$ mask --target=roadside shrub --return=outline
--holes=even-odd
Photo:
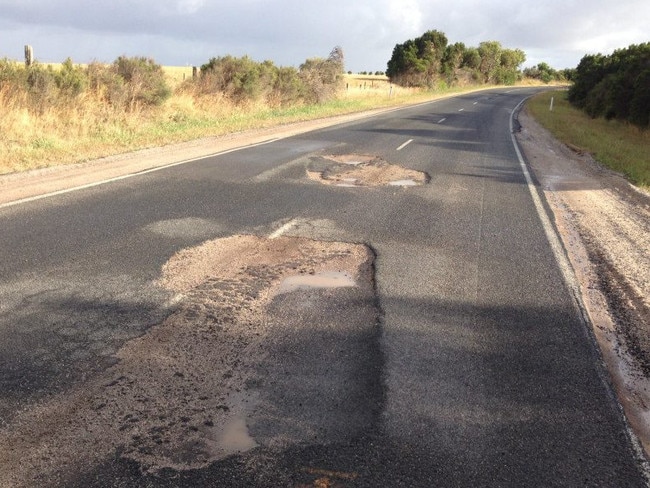
[[[62,95],[66,97],[75,97],[81,94],[87,89],[89,81],[87,71],[78,66],[73,65],[71,58],[67,58],[62,65],[61,69],[57,72],[55,72],[55,82]]]
[[[27,68],[27,88],[28,98],[31,110],[40,113],[44,113],[47,108],[56,105],[58,98],[58,89],[56,83],[56,77],[54,71],[50,68],[46,68],[36,63]]]
[[[149,58],[143,57],[130,57],[120,56],[113,64],[112,70],[116,74],[124,81],[123,87],[126,91],[126,108],[132,110],[140,106],[156,106],[160,105],[171,96],[171,90],[167,84],[162,67]],[[120,83],[110,79],[110,83],[114,85],[115,89]]]
[[[261,66],[247,56],[237,58],[229,55],[224,57],[211,58],[208,63],[204,64],[201,69],[200,92],[206,94],[221,93],[236,103],[257,99],[263,91],[261,80]]]
[[[270,92],[267,94],[267,101],[269,105],[282,107],[300,103],[303,98],[304,86],[297,70],[292,67],[280,67],[275,70]]]

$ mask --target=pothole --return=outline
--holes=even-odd
[[[323,184],[344,187],[367,187],[388,186],[409,187],[418,186],[428,183],[429,178],[426,173],[391,164],[376,156],[359,154],[348,154],[346,155],[331,155],[312,158],[307,173],[308,177]]]
[[[330,288],[355,287],[356,283],[353,277],[348,273],[344,271],[325,271],[323,272],[305,275],[295,275],[289,276],[282,280],[278,289],[277,294],[282,294],[302,290]]]
[[[317,434],[329,442],[354,434],[351,424],[365,430],[364,418],[356,419],[359,408],[342,401],[357,396],[367,367],[361,360],[373,346],[367,342],[377,320],[372,271],[374,254],[364,245],[289,237],[271,239],[254,236],[236,236],[214,240],[180,251],[164,265],[159,285],[183,297],[173,315],[118,350],[119,363],[76,389],[23,412],[18,422],[22,427],[0,441],[0,462],[13,468],[0,477],[0,484],[16,485],[36,472],[45,479],[61,478],[81,467],[85,469],[117,454],[135,463],[144,471],[199,469],[226,457],[253,449],[312,441]],[[312,373],[319,364],[326,364],[318,374]]]

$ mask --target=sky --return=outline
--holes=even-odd
[[[395,45],[420,36],[429,29],[444,32],[450,43],[461,42],[468,46],[478,46],[481,41],[498,41],[506,48],[518,48],[526,53],[525,67],[545,62],[557,69],[576,67],[585,54],[610,53],[615,49],[650,41],[650,0],[285,0],[0,0],[0,58],[24,60],[24,45],[31,45],[39,62],[61,62],[70,57],[75,63],[112,62],[120,55],[148,57],[163,65],[182,66],[200,66],[213,57],[247,55],[257,61],[271,60],[278,66],[298,66],[308,58],[327,57],[335,45],[343,48],[346,71],[384,71]]]

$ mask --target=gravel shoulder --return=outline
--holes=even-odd
[[[618,396],[624,409],[630,426],[648,455],[650,451],[650,195],[632,185],[619,175],[599,165],[589,154],[577,152],[554,139],[551,134],[538,124],[524,108],[518,118],[522,128],[516,137],[552,211],[556,226],[580,284],[583,303],[592,323],[594,332]]]

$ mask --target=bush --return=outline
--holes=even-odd
[[[39,113],[43,113],[49,108],[57,104],[58,98],[58,89],[56,83],[56,77],[54,71],[50,68],[46,68],[39,64],[35,63],[27,68],[27,90],[30,107],[31,110]]]
[[[247,100],[253,100],[259,97],[262,92],[261,79],[261,66],[247,56],[239,57],[225,56],[211,59],[201,67],[201,78],[200,82],[201,92],[206,94],[221,93],[236,103],[241,103]]]
[[[87,72],[79,66],[75,67],[70,58],[67,58],[62,65],[61,69],[57,72],[55,72],[55,82],[62,95],[69,97],[75,97],[81,94],[87,89],[89,82]]]
[[[112,68],[115,73],[124,80],[127,93],[127,108],[132,110],[136,107],[141,105],[148,106],[156,106],[160,105],[171,96],[171,90],[167,84],[164,73],[161,66],[157,64],[151,59],[143,57],[138,57],[130,58],[121,56],[114,63]]]
[[[344,70],[344,58],[342,49],[337,46],[331,52],[327,59],[319,58],[315,58],[307,59],[300,67],[299,75],[304,87],[304,97],[306,102],[311,103],[324,103],[332,98],[340,87],[342,82]]]
[[[650,99],[648,84],[650,80],[650,42],[614,51],[611,56],[589,55],[583,57],[572,76],[574,84],[569,91],[569,101],[575,106],[584,110],[592,117],[614,118],[631,122],[641,127],[649,127]]]

